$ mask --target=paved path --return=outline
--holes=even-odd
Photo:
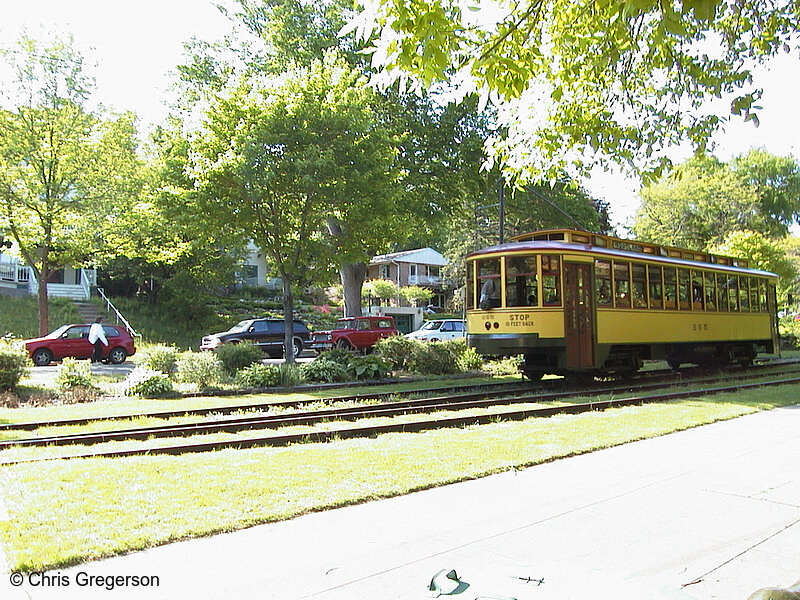
[[[800,406],[778,409],[514,472],[371,503],[334,510],[233,533],[180,543],[58,571],[72,583],[68,588],[33,586],[27,581],[19,588],[9,588],[7,575],[0,576],[0,598],[57,598],[218,599],[222,598],[284,600],[422,599],[431,597],[427,589],[433,575],[442,569],[454,569],[464,583],[447,599],[512,598],[519,600],[619,600],[623,599],[744,600],[759,587],[789,585],[800,579]],[[77,587],[77,578],[87,575],[157,575],[159,587],[106,589]]]

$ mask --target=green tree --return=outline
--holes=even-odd
[[[72,46],[71,39],[56,39],[46,45],[24,35],[14,47],[1,50],[13,78],[4,88],[4,105],[0,112],[0,218],[15,240],[25,261],[33,270],[39,285],[39,331],[44,335],[48,330],[47,282],[53,272],[68,265],[77,265],[92,262],[91,250],[101,222],[138,193],[141,183],[138,175],[141,165],[136,153],[137,145],[133,114],[105,120],[85,108],[91,89],[91,81],[84,71],[83,58]]]
[[[364,286],[369,296],[380,299],[379,301],[388,301],[397,296],[399,291],[397,284],[390,280],[384,279],[377,279],[366,282]]]
[[[401,288],[399,291],[400,296],[415,307],[417,306],[420,301],[425,302],[429,301],[433,295],[433,291],[430,289],[415,285],[411,285]]]
[[[684,0],[677,2],[618,0],[579,3],[572,0],[464,3],[459,0],[362,0],[362,12],[344,30],[370,46],[373,64],[384,67],[375,80],[386,87],[398,81],[427,89],[441,82],[451,82],[457,98],[476,92],[500,106],[500,134],[494,140],[493,155],[530,182],[559,176],[568,169],[614,160],[659,174],[670,164],[662,149],[687,139],[698,149],[704,149],[711,134],[729,118],[709,98],[721,97],[734,113],[756,122],[758,91],[750,78],[752,66],[779,52],[797,47],[798,0],[739,2],[731,0]]]
[[[352,223],[361,210],[371,202],[377,213],[385,202],[393,202],[394,148],[370,108],[371,91],[359,75],[331,55],[305,69],[295,70],[279,80],[249,77],[227,97],[220,97],[210,109],[203,128],[193,144],[194,174],[201,193],[202,206],[220,222],[232,222],[263,251],[282,280],[287,354],[290,358],[294,290],[330,274],[329,267],[336,260],[348,262],[350,253],[363,253],[365,244],[357,246],[343,226],[341,242],[332,246],[325,230],[333,223]]]
[[[711,156],[697,156],[674,169],[672,173],[655,183],[645,186],[641,192],[642,201],[634,220],[633,230],[639,239],[701,250],[720,243],[733,231],[752,230],[773,238],[780,238],[788,234],[788,226],[797,219],[800,199],[798,192],[797,164],[794,159],[774,157],[758,150],[736,158],[726,164]]]

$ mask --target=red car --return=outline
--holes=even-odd
[[[367,351],[380,339],[399,334],[392,316],[366,316],[364,317],[349,317],[337,320],[336,326],[333,330],[316,332],[312,334],[310,347],[320,352],[334,348]]]
[[[81,358],[91,358],[93,353],[93,346],[88,340],[88,334],[91,324],[70,324],[61,327],[43,337],[23,341],[35,365],[40,366],[48,365],[51,361],[62,359],[66,357]],[[136,352],[133,337],[124,327],[115,325],[102,325],[109,345],[103,347],[102,359],[113,364],[120,364]]]

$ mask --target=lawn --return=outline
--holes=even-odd
[[[11,570],[37,570],[58,567],[193,537],[234,530],[339,506],[383,498],[545,462],[796,402],[800,386],[792,385],[685,401],[620,408],[606,411],[424,432],[388,434],[369,439],[347,439],[324,444],[301,444],[288,447],[229,450],[181,456],[156,456],[115,459],[86,459],[18,465],[0,468],[0,491],[10,519],[0,523],[0,535]]]

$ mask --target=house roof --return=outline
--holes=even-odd
[[[448,264],[448,260],[439,252],[431,248],[421,248],[417,249],[385,254],[376,256],[371,259],[370,264],[385,264],[395,262],[420,264],[444,266]]]

